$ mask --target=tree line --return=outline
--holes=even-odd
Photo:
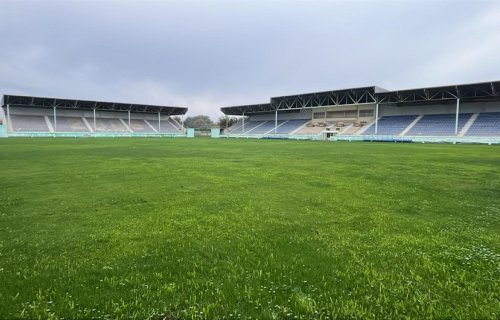
[[[189,128],[212,128],[216,127],[223,128],[230,127],[238,121],[238,118],[234,117],[230,117],[222,116],[219,117],[216,123],[211,120],[209,116],[205,115],[197,115],[195,116],[190,116],[184,119],[184,127]],[[173,117],[173,119],[180,123],[182,123],[181,117],[177,116]]]

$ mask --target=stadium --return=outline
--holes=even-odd
[[[176,107],[7,95],[3,97],[1,153],[2,173],[0,264],[0,315],[10,318],[74,318],[247,319],[424,318],[495,318],[499,309],[498,228],[498,145],[500,134],[499,82],[397,91],[388,91],[372,87],[272,98],[269,104],[225,107],[220,110],[227,116],[240,116],[230,128],[212,129],[212,138],[178,139],[195,136],[193,128],[185,128],[172,117],[185,114],[188,109]],[[399,144],[393,142],[428,142]]]
[[[492,82],[390,91],[377,87],[354,88],[271,98],[268,104],[249,105],[220,108],[224,114],[243,117],[241,121],[226,130],[226,136],[271,137],[314,139],[379,141],[432,142],[471,142],[498,143],[500,134],[500,96],[499,92],[500,82]]]
[[[175,120],[170,116],[183,115],[187,112],[187,108],[163,106],[119,103],[113,102],[92,101],[26,96],[4,95],[2,99],[2,111],[0,117],[0,122],[5,123],[0,130],[4,136],[21,137],[41,137],[45,136],[60,137],[83,137],[88,136],[105,137],[126,136],[131,137],[164,136],[175,137],[187,135],[187,131]]]
[[[271,98],[270,103],[264,104],[224,107],[220,110],[227,116],[237,116],[241,120],[219,132],[213,131],[214,137],[231,137],[349,141],[437,142],[464,143],[484,143],[491,144],[500,142],[500,81],[392,91],[376,87],[355,88]],[[4,136],[20,137],[65,136],[110,136],[145,137],[166,136],[171,137],[194,136],[193,128],[189,131],[170,116],[185,115],[187,108],[51,98],[3,95],[1,120],[5,128],[0,129]]]
[[[302,320],[415,319],[500,319],[500,90],[498,54],[500,47],[500,5],[492,2],[330,1],[25,1],[0,1],[0,119],[0,319]]]

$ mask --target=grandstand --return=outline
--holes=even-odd
[[[164,106],[81,100],[9,95],[3,95],[0,112],[0,120],[7,127],[2,131],[9,136],[119,136],[186,136],[186,129],[171,116],[183,115],[187,112],[187,108]]]
[[[240,120],[222,132],[222,137],[278,138],[292,139],[393,141],[405,137],[405,141],[466,142],[500,143],[500,81],[391,91],[374,86],[277,97],[272,97],[269,103],[226,107],[220,109],[226,116],[238,116]],[[171,117],[185,114],[188,109],[178,107],[25,96],[3,95],[0,112],[0,135],[7,136],[185,136],[188,131],[180,124]]]
[[[376,86],[276,97],[271,97],[270,103],[227,107],[222,107],[221,111],[227,116],[239,116],[241,121],[224,130],[223,137],[250,137],[261,138],[270,137],[341,140],[379,140],[383,137],[388,140],[392,140],[396,137],[404,137],[410,140],[420,141],[479,142],[500,143],[500,81],[391,91]]]

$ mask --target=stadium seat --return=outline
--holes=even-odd
[[[249,132],[258,126],[262,124],[267,121],[255,121],[249,120],[251,121],[245,121],[244,127],[245,131],[243,133],[243,128],[241,125],[235,129],[234,130],[230,130],[230,133],[234,134],[251,133],[255,133],[252,131],[253,132]]]
[[[130,124],[131,130],[134,132],[153,133],[156,132],[156,131],[142,119],[131,119]]]
[[[491,112],[489,113],[480,113],[465,135],[468,136],[500,136],[500,112],[495,113]]]
[[[418,116],[416,115],[407,115],[403,116],[384,116],[379,119],[378,123],[377,134],[384,135],[398,135],[414,121]],[[367,135],[375,134],[375,124],[372,124],[363,134]]]
[[[99,132],[99,131],[104,132],[127,132],[129,131],[127,127],[118,119],[114,118],[96,118],[96,131]],[[93,124],[93,118],[87,118],[88,122]]]
[[[158,130],[163,133],[178,133],[179,129],[168,119],[162,119],[160,124],[159,124],[157,119],[155,120],[145,120],[146,125],[148,125],[148,129],[147,127],[146,130],[150,130],[153,128],[155,129],[152,131],[158,131]],[[160,131],[159,129],[160,126]]]
[[[275,123],[275,121],[274,120],[270,120],[251,131],[252,134],[264,134],[270,131],[272,131],[269,133],[274,133]],[[285,120],[278,120],[277,123],[278,127],[279,126],[285,122]]]
[[[12,125],[12,130],[18,132],[48,132],[50,131],[46,121],[43,116],[24,115],[18,115],[10,114],[10,118]]]
[[[59,116],[56,117],[57,123],[55,124],[53,115],[49,118],[52,125],[56,132],[89,132],[88,128],[84,122],[81,117],[69,117],[63,116],[59,117]]]
[[[455,135],[455,114],[437,114],[433,115],[424,115],[409,131],[406,135],[409,136],[451,136]],[[458,131],[459,132],[470,118],[473,115],[470,113],[462,113],[464,114],[459,114]]]
[[[289,120],[285,123],[282,125],[278,127],[277,133],[280,134],[288,134],[299,128],[310,120],[306,119],[295,119],[293,120]]]

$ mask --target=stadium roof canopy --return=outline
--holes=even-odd
[[[471,102],[476,101],[500,100],[500,81],[434,87],[389,91],[376,86],[346,89],[277,97],[272,97],[269,104],[261,104],[226,107],[221,108],[222,112],[227,115],[247,115],[259,113],[287,110],[323,107],[328,106],[354,105],[361,104],[390,104],[396,106],[400,106],[422,104],[427,104],[446,103],[455,101],[459,99]]]
[[[2,107],[6,107],[8,105],[12,107],[53,108],[53,107],[67,109],[89,110],[106,111],[130,111],[136,113],[158,113],[166,115],[182,115],[186,113],[188,109],[179,107],[141,104],[110,102],[82,100],[40,97],[12,95],[4,95],[2,101]]]

